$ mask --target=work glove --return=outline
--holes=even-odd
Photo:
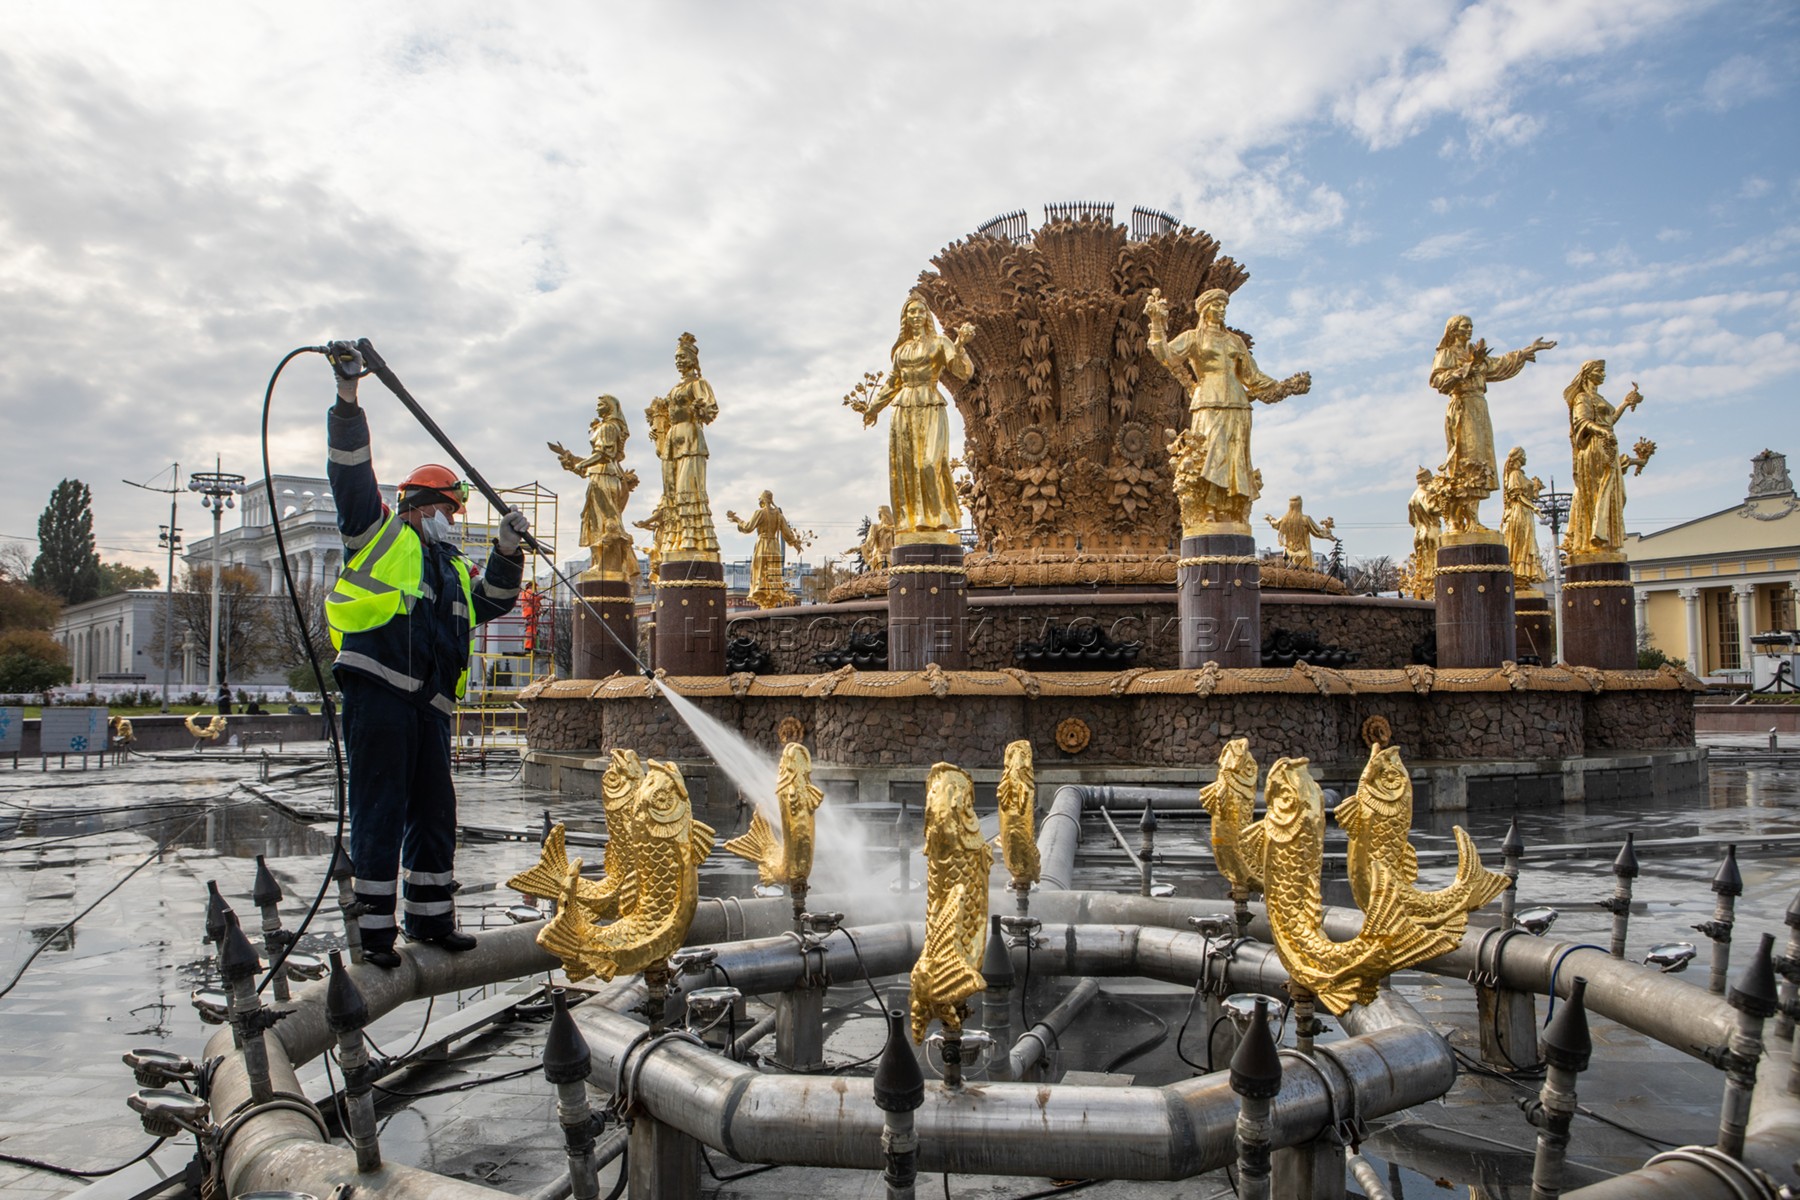
[[[328,344],[327,352],[333,366],[333,373],[336,384],[338,401],[349,406],[357,405],[357,378],[366,368],[362,357],[353,344],[346,341],[335,341]],[[346,379],[346,371],[352,376]]]
[[[510,511],[501,519],[496,537],[496,544],[501,555],[509,557],[517,555],[523,540],[530,527],[529,520],[523,512],[517,510]]]

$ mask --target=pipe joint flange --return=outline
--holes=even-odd
[[[1628,915],[1632,904],[1632,898],[1628,895],[1613,895],[1601,899],[1595,903],[1598,908],[1615,916]]]
[[[1712,1146],[1689,1145],[1662,1152],[1650,1158],[1645,1164],[1646,1169],[1664,1162],[1681,1162],[1696,1166],[1731,1189],[1734,1195],[1752,1197],[1756,1200],[1783,1200],[1784,1193],[1766,1173]]]
[[[1730,941],[1734,923],[1733,919],[1716,917],[1690,926],[1695,930],[1716,943]]]

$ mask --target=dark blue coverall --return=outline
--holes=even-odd
[[[472,587],[473,614],[465,613],[459,573],[468,569],[455,547],[444,543],[422,545],[422,597],[376,630],[345,634],[334,671],[344,696],[343,720],[348,758],[348,810],[355,893],[366,909],[359,922],[364,950],[392,950],[396,936],[396,891],[406,933],[418,940],[440,938],[455,928],[452,890],[456,813],[449,752],[457,682],[469,661],[471,627],[510,612],[520,591],[523,555],[503,556],[495,547]],[[387,514],[371,463],[367,419],[359,406],[337,403],[328,419],[328,472],[347,561],[374,537]]]

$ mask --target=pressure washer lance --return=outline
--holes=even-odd
[[[1140,896],[1147,897],[1151,895],[1152,881],[1152,863],[1157,825],[1157,820],[1153,807],[1147,802],[1139,823],[1140,839]]]
[[[1229,1075],[1230,1087],[1240,1096],[1240,1108],[1235,1127],[1238,1172],[1237,1193],[1241,1200],[1270,1200],[1272,1135],[1271,1102],[1281,1089],[1282,1064],[1268,1025],[1268,1001],[1259,995],[1255,1001],[1249,1025],[1231,1061]]]
[[[1599,907],[1613,915],[1610,952],[1614,959],[1624,959],[1634,878],[1639,874],[1639,866],[1634,847],[1634,833],[1628,832],[1624,844],[1612,865],[1612,871],[1615,876],[1615,890],[1612,896],[1599,901]]]
[[[273,1099],[269,1062],[262,1033],[273,1021],[261,1004],[255,981],[261,965],[235,914],[228,912],[220,954],[220,973],[231,995],[230,1018],[235,1044],[242,1052],[253,1103],[261,1104]]]
[[[914,1124],[914,1111],[924,1102],[924,1075],[908,1042],[906,1009],[891,1006],[887,1012],[888,1038],[872,1082],[874,1103],[885,1113],[881,1143],[884,1159],[883,1179],[886,1189],[886,1200],[914,1200],[918,1144]]]
[[[1502,873],[1506,876],[1508,883],[1501,897],[1501,917],[1500,926],[1503,930],[1512,928],[1516,901],[1516,891],[1520,870],[1519,865],[1524,855],[1525,846],[1518,828],[1518,820],[1515,815],[1511,820],[1501,846],[1503,857]]]
[[[347,1134],[355,1152],[358,1172],[365,1173],[377,1171],[382,1165],[367,1046],[362,1033],[370,1019],[365,1000],[345,966],[340,951],[332,950],[329,955],[330,975],[325,998],[325,1014],[328,1028],[337,1040],[339,1062],[344,1074],[344,1095],[347,1112]]]
[[[448,437],[406,388],[366,337],[354,342],[339,340],[315,349],[324,354],[337,373],[345,379],[357,379],[372,373],[399,399],[425,430],[461,468],[466,479],[501,513],[510,513],[512,509]],[[522,535],[523,544],[540,557],[551,574],[569,590],[574,599],[639,668],[646,678],[654,679],[654,672],[602,617],[580,590],[555,564],[552,551],[529,531]]]
[[[337,883],[338,895],[337,902],[344,925],[344,935],[351,963],[362,963],[363,957],[359,918],[366,906],[356,898],[354,887],[354,867],[340,840],[334,846],[333,857],[328,871],[329,877]]]
[[[563,1131],[573,1200],[592,1200],[599,1195],[598,1168],[594,1145],[601,1125],[589,1109],[587,1083],[592,1059],[587,1043],[568,1010],[566,989],[551,989],[553,1011],[542,1059],[545,1078],[557,1089],[557,1116]]]
[[[1724,1065],[1727,1076],[1721,1110],[1717,1149],[1734,1158],[1741,1158],[1759,1060],[1764,1048],[1762,1037],[1764,1022],[1780,1009],[1772,961],[1773,935],[1764,933],[1751,963],[1743,970],[1730,989],[1726,1001],[1738,1014],[1728,1042]]]
[[[1011,1029],[1011,997],[1015,979],[1008,945],[1001,926],[1002,916],[993,913],[990,917],[990,932],[981,969],[986,986],[982,994],[982,1021],[984,1028],[998,1039],[1004,1039]]]
[[[265,952],[272,962],[282,960],[284,950],[295,940],[283,930],[279,907],[283,894],[278,883],[268,869],[264,854],[256,856],[256,872],[252,895],[253,902],[259,908]],[[274,1000],[280,1004],[290,1001],[288,974],[284,963],[275,973],[273,981]]]
[[[1724,859],[1710,885],[1716,897],[1714,916],[1709,920],[1691,926],[1713,942],[1711,973],[1709,991],[1722,996],[1726,991],[1726,979],[1729,968],[1731,935],[1734,922],[1735,898],[1743,893],[1743,881],[1737,865],[1735,844],[1727,844]]]
[[[1586,978],[1578,976],[1572,981],[1570,993],[1539,1038],[1539,1053],[1547,1073],[1538,1097],[1519,1100],[1529,1123],[1538,1129],[1532,1174],[1531,1200],[1554,1200],[1561,1195],[1563,1173],[1572,1122],[1577,1110],[1576,1078],[1590,1063],[1592,1047],[1585,1010]]]

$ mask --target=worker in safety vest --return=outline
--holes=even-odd
[[[328,470],[346,562],[325,606],[336,655],[335,676],[343,695],[343,723],[347,750],[350,848],[364,959],[387,970],[398,967],[396,901],[408,938],[454,952],[471,949],[476,939],[455,927],[452,883],[456,819],[450,752],[455,704],[466,686],[474,626],[510,612],[520,589],[527,518],[517,511],[506,513],[480,575],[452,541],[454,515],[464,510],[469,489],[449,469],[432,463],[418,468],[400,484],[395,512],[383,503],[371,462],[368,423],[357,403],[357,380],[337,377],[337,401],[328,418]]]

